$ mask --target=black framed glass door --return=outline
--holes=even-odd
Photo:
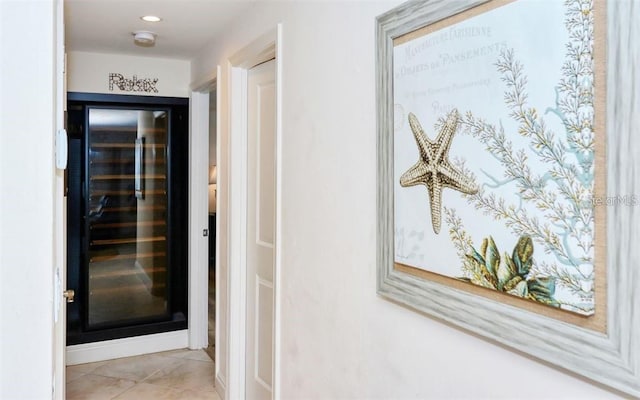
[[[186,253],[188,121],[186,99],[146,98],[127,96],[123,105],[121,96],[69,94],[70,155],[68,204],[69,258],[68,272],[69,287],[76,290],[76,303],[69,304],[68,323],[68,343],[82,343],[186,328],[186,280],[187,262]]]

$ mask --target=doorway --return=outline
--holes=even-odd
[[[209,243],[208,250],[208,315],[207,330],[208,344],[205,350],[210,357],[215,361],[215,357],[216,297],[216,250],[217,236],[216,232],[217,228],[216,218],[217,206],[217,91],[215,87],[209,92],[209,175],[208,208],[209,213],[208,218]]]
[[[150,100],[129,95],[125,100],[118,96],[77,93],[68,93],[68,114],[69,148],[67,229],[68,287],[76,292],[74,301],[68,304],[67,344],[74,345],[184,329],[187,325],[186,289],[187,277],[186,240],[188,192],[187,188],[188,104],[185,99],[155,98],[151,105]]]
[[[219,299],[221,295],[219,278],[220,248],[220,194],[221,172],[224,168],[220,163],[220,143],[218,139],[219,123],[217,116],[218,92],[216,74],[214,78],[193,86],[190,98],[191,110],[191,123],[189,165],[190,170],[189,187],[190,194],[189,231],[189,308],[190,312],[189,331],[189,349],[204,349],[212,360],[216,360],[216,371],[219,367],[220,336],[225,336],[220,333],[220,319],[224,317],[224,313],[220,313]]]
[[[228,276],[226,280],[229,294],[223,300],[229,311],[228,324],[228,347],[225,398],[249,398],[254,389],[247,386],[260,385],[264,390],[259,398],[277,398],[280,378],[279,357],[280,317],[280,291],[281,235],[282,161],[280,157],[282,145],[281,109],[282,75],[281,53],[282,27],[278,25],[274,29],[257,38],[230,58],[228,109],[229,170],[228,217]],[[270,88],[274,99],[272,111],[274,119],[272,146],[264,146],[266,142],[261,143],[261,152],[266,147],[271,149],[271,167],[251,171],[249,148],[251,120],[258,118],[250,112],[249,79],[250,69],[275,58],[273,82]],[[264,256],[271,260],[271,279],[264,279],[249,266],[253,245],[261,242],[272,254]],[[251,198],[250,191],[257,193],[254,179],[259,176],[258,181],[268,182],[263,173],[268,170],[272,174],[271,192],[269,196],[263,193],[256,204]],[[259,221],[265,216],[264,210],[272,207],[273,216],[270,224],[261,222],[250,229],[251,214],[260,215]],[[267,197],[271,197],[271,207],[267,207]],[[268,331],[269,335],[262,335],[260,331]],[[217,383],[224,377],[216,376]],[[273,235],[268,239],[266,230]],[[268,352],[259,354],[268,348]]]

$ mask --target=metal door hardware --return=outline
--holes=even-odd
[[[75,292],[74,290],[70,289],[63,291],[63,297],[66,298],[67,303],[72,303],[74,302]]]

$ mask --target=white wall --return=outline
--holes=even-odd
[[[46,399],[52,396],[54,354],[53,349],[53,266],[55,258],[54,243],[54,185],[53,142],[55,126],[55,42],[55,9],[53,0],[0,2],[0,108],[0,271],[0,399]],[[18,31],[21,40],[16,40]]]
[[[400,2],[277,2],[256,6],[192,62],[192,76],[195,82],[209,77],[217,64],[223,65],[219,88],[222,92],[220,163],[226,166],[228,145],[227,58],[279,22],[283,23],[283,157],[282,317],[282,341],[280,349],[282,365],[281,394],[286,399],[524,398],[604,398],[616,395],[588,382],[379,298],[376,294],[376,162],[375,50],[374,18]],[[226,279],[225,255],[221,255],[219,279]],[[220,365],[220,373],[224,378],[226,366]],[[226,245],[225,238],[220,238],[222,248]],[[226,210],[226,202],[218,206]]]
[[[190,71],[190,62],[184,60],[143,57],[113,54],[82,52],[71,51],[67,55],[68,79],[68,90],[72,92],[106,93],[151,96],[189,97]],[[131,80],[134,75],[139,79],[151,78],[159,80],[156,85],[157,93],[122,91],[114,85],[113,90],[109,90],[109,73],[118,73]]]

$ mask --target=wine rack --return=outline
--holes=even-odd
[[[167,113],[162,111],[90,108],[88,117],[87,166],[88,191],[87,202],[88,274],[89,324],[93,325],[128,319],[166,314],[167,280],[167,142],[168,135]],[[102,125],[101,121],[118,121],[121,125]]]

